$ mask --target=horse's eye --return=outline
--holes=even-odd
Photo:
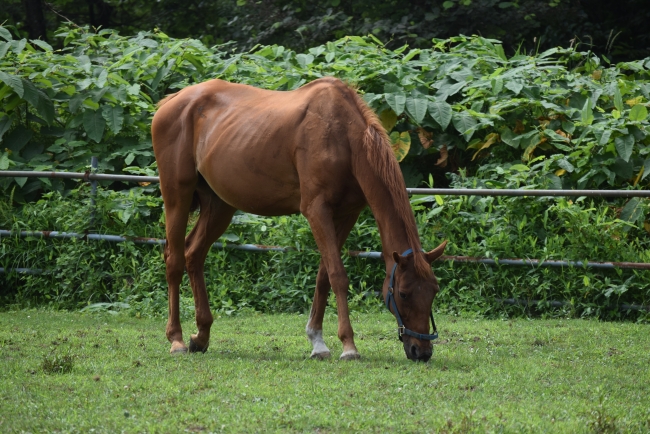
[[[404,293],[400,291],[398,291],[400,298],[405,299],[407,298],[407,294]]]

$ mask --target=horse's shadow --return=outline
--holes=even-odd
[[[225,345],[211,345],[206,353],[190,353],[189,357],[204,357],[211,359],[234,361],[241,360],[256,363],[271,362],[294,363],[360,363],[372,367],[386,367],[393,368],[398,367],[407,368],[417,366],[425,366],[434,370],[458,372],[469,372],[478,368],[479,360],[475,364],[470,361],[458,359],[454,353],[436,356],[436,351],[428,362],[414,362],[408,359],[400,348],[383,353],[376,351],[363,351],[360,360],[347,361],[339,360],[339,351],[332,351],[331,357],[323,360],[309,358],[311,350],[307,344],[303,350],[299,351],[275,346],[270,349],[262,349],[246,350]]]

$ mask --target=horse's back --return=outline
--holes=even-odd
[[[198,171],[217,194],[228,203],[237,208],[252,213],[270,215],[294,213],[300,211],[301,193],[307,189],[320,188],[324,181],[335,196],[356,188],[351,172],[350,128],[355,129],[353,136],[360,136],[365,126],[364,120],[355,108],[351,93],[345,84],[335,79],[320,79],[294,91],[284,92],[264,90],[244,85],[214,80],[186,88],[164,104],[155,115],[152,127],[155,155],[173,155],[176,161],[187,160],[187,154],[191,155],[194,172]]]

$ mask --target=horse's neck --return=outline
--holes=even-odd
[[[392,254],[394,251],[400,254],[412,247],[409,243],[407,232],[407,226],[416,223],[403,218],[400,214],[389,192],[387,187],[375,184],[374,188],[370,189],[366,192],[366,198],[375,218],[380,234],[382,245],[382,249],[385,261],[392,262]],[[418,249],[419,246],[412,246]]]
[[[402,253],[410,248],[420,249],[420,245],[417,228],[400,169],[388,144],[382,142],[381,134],[377,133],[373,134],[370,130],[383,127],[370,125],[364,134],[363,147],[354,147],[355,156],[353,164],[353,172],[377,221],[382,243],[382,249],[387,266],[392,262],[392,252]]]

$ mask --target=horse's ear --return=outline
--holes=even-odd
[[[445,241],[442,243],[437,247],[431,251],[427,253],[425,253],[425,257],[428,263],[430,264],[437,259],[442,255],[447,244],[447,241]]]
[[[405,267],[406,267],[407,263],[404,257],[403,257],[398,253],[395,250],[392,254],[392,256],[396,264],[397,264],[401,267],[399,268],[402,269]]]

